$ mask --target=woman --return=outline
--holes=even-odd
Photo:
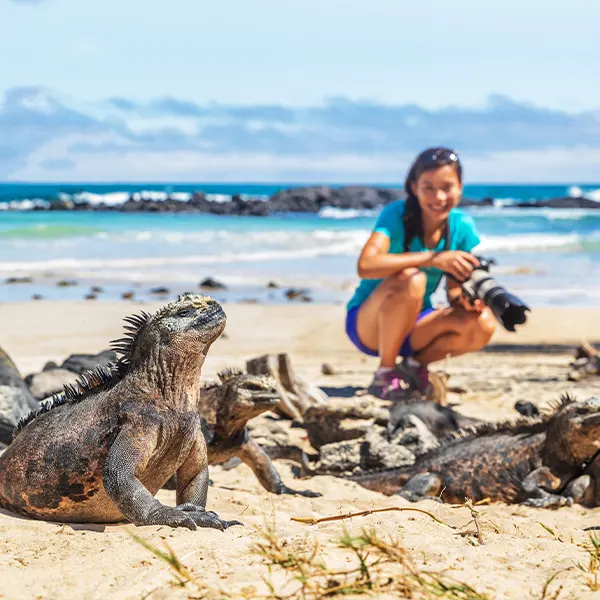
[[[380,358],[380,363],[368,391],[381,398],[396,398],[405,391],[418,390],[426,394],[429,386],[428,365],[449,355],[455,356],[483,348],[492,336],[496,321],[491,311],[479,299],[472,304],[463,294],[459,283],[466,280],[479,261],[469,252],[481,242],[473,219],[456,208],[462,195],[462,168],[456,153],[446,148],[431,148],[421,153],[412,164],[405,182],[406,199],[393,202],[383,209],[358,261],[358,274],[362,280],[347,306],[346,332],[353,343],[363,353]],[[446,273],[449,307],[433,309],[430,298]],[[403,357],[402,363],[396,364],[397,356]]]

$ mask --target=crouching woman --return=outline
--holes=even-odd
[[[446,357],[476,351],[486,346],[494,331],[496,322],[492,313],[479,299],[473,303],[463,295],[460,283],[466,280],[479,261],[471,252],[480,242],[479,234],[472,218],[456,208],[462,195],[462,167],[456,153],[446,148],[432,148],[421,153],[412,164],[405,181],[406,200],[392,202],[383,209],[359,257],[358,272],[361,281],[347,306],[346,331],[350,339],[359,350],[367,355],[379,357],[380,363],[368,391],[383,399],[394,399],[414,390],[427,394],[430,385],[428,370],[429,365]],[[432,308],[431,297],[446,274],[448,307]]]

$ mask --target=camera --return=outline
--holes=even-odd
[[[499,321],[507,331],[514,332],[515,326],[526,323],[526,312],[531,309],[521,300],[509,292],[489,274],[490,265],[496,264],[495,260],[477,256],[480,264],[471,273],[468,279],[461,284],[463,292],[473,301],[480,299],[488,306]]]

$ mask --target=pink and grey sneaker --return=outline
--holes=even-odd
[[[396,365],[393,369],[383,373],[376,373],[372,382],[367,391],[371,394],[381,399],[388,400],[400,400],[408,398],[415,392],[426,395],[430,389],[429,373],[426,367],[422,365],[414,366],[409,365],[407,361],[403,360],[400,364]]]
[[[410,391],[411,385],[405,374],[399,371],[398,366],[383,373],[376,372],[372,382],[366,390],[374,396],[384,400],[389,399]]]
[[[401,364],[403,371],[407,373],[411,386],[419,391],[423,394],[427,393],[431,384],[427,367],[423,365],[413,366],[409,365],[407,360],[405,358]]]

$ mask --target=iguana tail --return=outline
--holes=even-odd
[[[344,478],[355,482],[365,488],[390,496],[398,492],[404,485],[415,473],[410,466],[404,467],[386,469],[361,473]]]
[[[407,481],[411,478],[414,473],[410,465],[405,467],[391,468],[369,471],[365,471],[349,475],[332,472],[323,471],[316,469],[311,465],[307,454],[303,452],[301,464],[302,468],[302,474],[305,476],[328,475],[339,477],[347,480],[356,482],[363,487],[388,495],[392,495],[398,492]]]

